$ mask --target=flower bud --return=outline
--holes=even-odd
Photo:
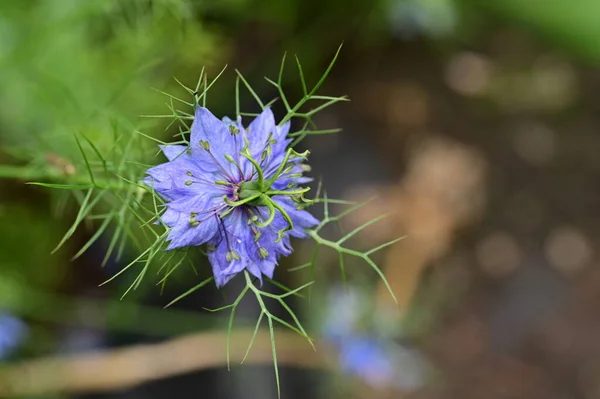
[[[236,251],[232,250],[231,251],[227,251],[226,255],[226,259],[229,263],[230,262],[234,260],[240,260],[241,258],[239,254]]]
[[[267,250],[265,248],[261,247],[259,249],[259,254],[262,259],[266,259],[267,258],[269,254]]]
[[[240,130],[240,129],[233,125],[229,125],[229,131],[232,135],[236,135],[239,134]]]

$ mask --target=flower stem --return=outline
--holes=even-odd
[[[0,179],[9,179],[30,182],[48,182],[81,185],[88,185],[99,189],[120,190],[127,188],[122,181],[116,179],[114,180],[96,179],[96,182],[91,182],[88,176],[67,175],[51,168],[45,169],[36,168],[28,166],[0,165]]]
[[[242,154],[241,155],[245,157],[254,166],[257,173],[258,179],[258,184],[261,189],[263,188],[264,184],[264,179],[263,172],[260,166],[253,158],[249,153],[250,152],[246,153],[242,152]]]

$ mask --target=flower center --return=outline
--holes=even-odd
[[[249,143],[245,138],[245,145],[240,154],[250,162],[254,167],[256,176],[256,180],[242,182],[234,189],[237,194],[237,199],[231,199],[225,194],[222,199],[230,207],[219,215],[221,219],[228,215],[238,206],[247,205],[257,207],[265,207],[269,213],[263,221],[259,221],[256,216],[247,221],[249,225],[253,223],[257,227],[262,229],[268,226],[275,220],[276,212],[279,212],[284,219],[288,225],[278,231],[278,236],[275,242],[279,242],[286,232],[294,229],[293,221],[285,209],[276,201],[271,198],[275,195],[284,195],[290,198],[296,202],[306,201],[302,195],[310,189],[308,188],[300,188],[292,190],[293,186],[288,190],[272,190],[272,186],[275,181],[283,175],[289,172],[294,167],[287,164],[291,157],[295,158],[299,157],[304,158],[308,155],[308,151],[300,154],[291,149],[287,150],[284,158],[274,173],[269,173],[270,177],[266,179],[261,165],[252,156],[249,150]]]
[[[265,193],[269,190],[271,185],[267,179],[262,181],[245,181],[240,184],[238,197],[242,200],[251,197],[255,197],[261,194]]]

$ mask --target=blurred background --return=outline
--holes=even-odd
[[[99,286],[140,253],[125,244],[104,259],[112,242],[111,230],[90,219],[78,227],[60,250],[50,254],[75,220],[84,195],[23,184],[30,180],[86,174],[73,132],[84,134],[101,152],[112,149],[118,132],[140,131],[169,142],[177,129],[139,115],[170,113],[161,92],[182,93],[172,76],[193,87],[202,67],[214,78],[226,63],[229,67],[209,94],[208,105],[218,116],[234,114],[234,67],[240,70],[264,99],[277,95],[262,76],[276,76],[283,52],[300,56],[308,82],[316,82],[342,41],[343,49],[322,94],[350,96],[351,102],[338,104],[315,117],[320,129],[343,128],[340,134],[309,137],[301,146],[311,151],[312,176],[322,179],[329,197],[355,201],[376,198],[343,220],[340,227],[345,232],[387,211],[393,214],[355,237],[351,245],[365,250],[402,235],[406,238],[375,256],[399,300],[396,306],[376,274],[367,265],[347,259],[348,285],[343,287],[335,253],[321,253],[311,300],[292,303],[319,346],[316,354],[302,338],[282,330],[278,339],[282,398],[297,398],[600,398],[600,198],[600,3],[595,0],[344,0],[196,0],[1,0],[0,11],[0,396],[42,398],[276,398],[277,394],[269,343],[259,338],[247,363],[227,369],[225,361],[225,314],[205,311],[234,301],[242,283],[235,279],[222,293],[207,285],[166,310],[162,308],[210,272],[201,258],[195,268],[178,268],[165,285],[154,274],[120,301],[138,272],[124,274],[108,284]],[[296,242],[294,255],[281,263],[275,278],[294,288],[307,279],[304,271],[286,271],[311,257],[312,243]],[[254,325],[259,310],[250,300],[238,310],[239,329]],[[302,89],[293,69],[286,77],[286,93],[299,97]],[[155,164],[164,160],[140,146],[136,160]],[[249,336],[233,335],[233,348],[244,353]],[[244,96],[242,108],[255,111],[251,96]],[[92,238],[93,243],[84,254],[77,253]],[[138,221],[124,214],[122,224]]]

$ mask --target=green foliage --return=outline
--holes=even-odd
[[[190,48],[194,49],[194,63],[199,58],[209,65],[216,38],[196,22],[187,20],[191,13],[188,3],[182,0],[137,0],[126,2],[118,1],[39,0],[27,2],[1,2],[0,7],[0,30],[4,33],[0,42],[0,72],[3,77],[3,89],[0,93],[0,101],[7,105],[0,110],[0,122],[4,125],[3,144],[20,158],[43,166],[48,153],[59,155],[77,167],[84,166],[72,134],[81,133],[100,150],[105,152],[114,146],[113,131],[130,132],[139,122],[136,116],[143,110],[157,109],[159,105],[158,97],[138,95],[150,86],[168,81],[170,69],[182,64]]]
[[[195,68],[200,58],[208,65],[221,54],[213,51],[218,37],[203,26],[201,21],[190,19],[194,14],[192,4],[185,0],[80,1],[76,0],[31,0],[19,2],[0,2],[0,73],[3,78],[3,88],[0,92],[0,124],[2,128],[1,149],[22,165],[0,165],[0,177],[34,181],[39,185],[61,189],[48,191],[56,218],[68,219],[75,204],[79,209],[72,224],[59,244],[60,248],[83,225],[95,229],[92,237],[73,257],[78,258],[103,235],[110,235],[109,249],[103,263],[107,262],[110,256],[121,257],[130,244],[140,247],[148,231],[134,227],[140,217],[137,203],[142,200],[143,193],[126,181],[137,181],[144,168],[141,164],[151,158],[155,151],[151,144],[134,131],[148,125],[148,121],[138,118],[139,112],[157,110],[162,104],[160,95],[148,95],[148,86],[164,87],[170,80],[174,68]]]

